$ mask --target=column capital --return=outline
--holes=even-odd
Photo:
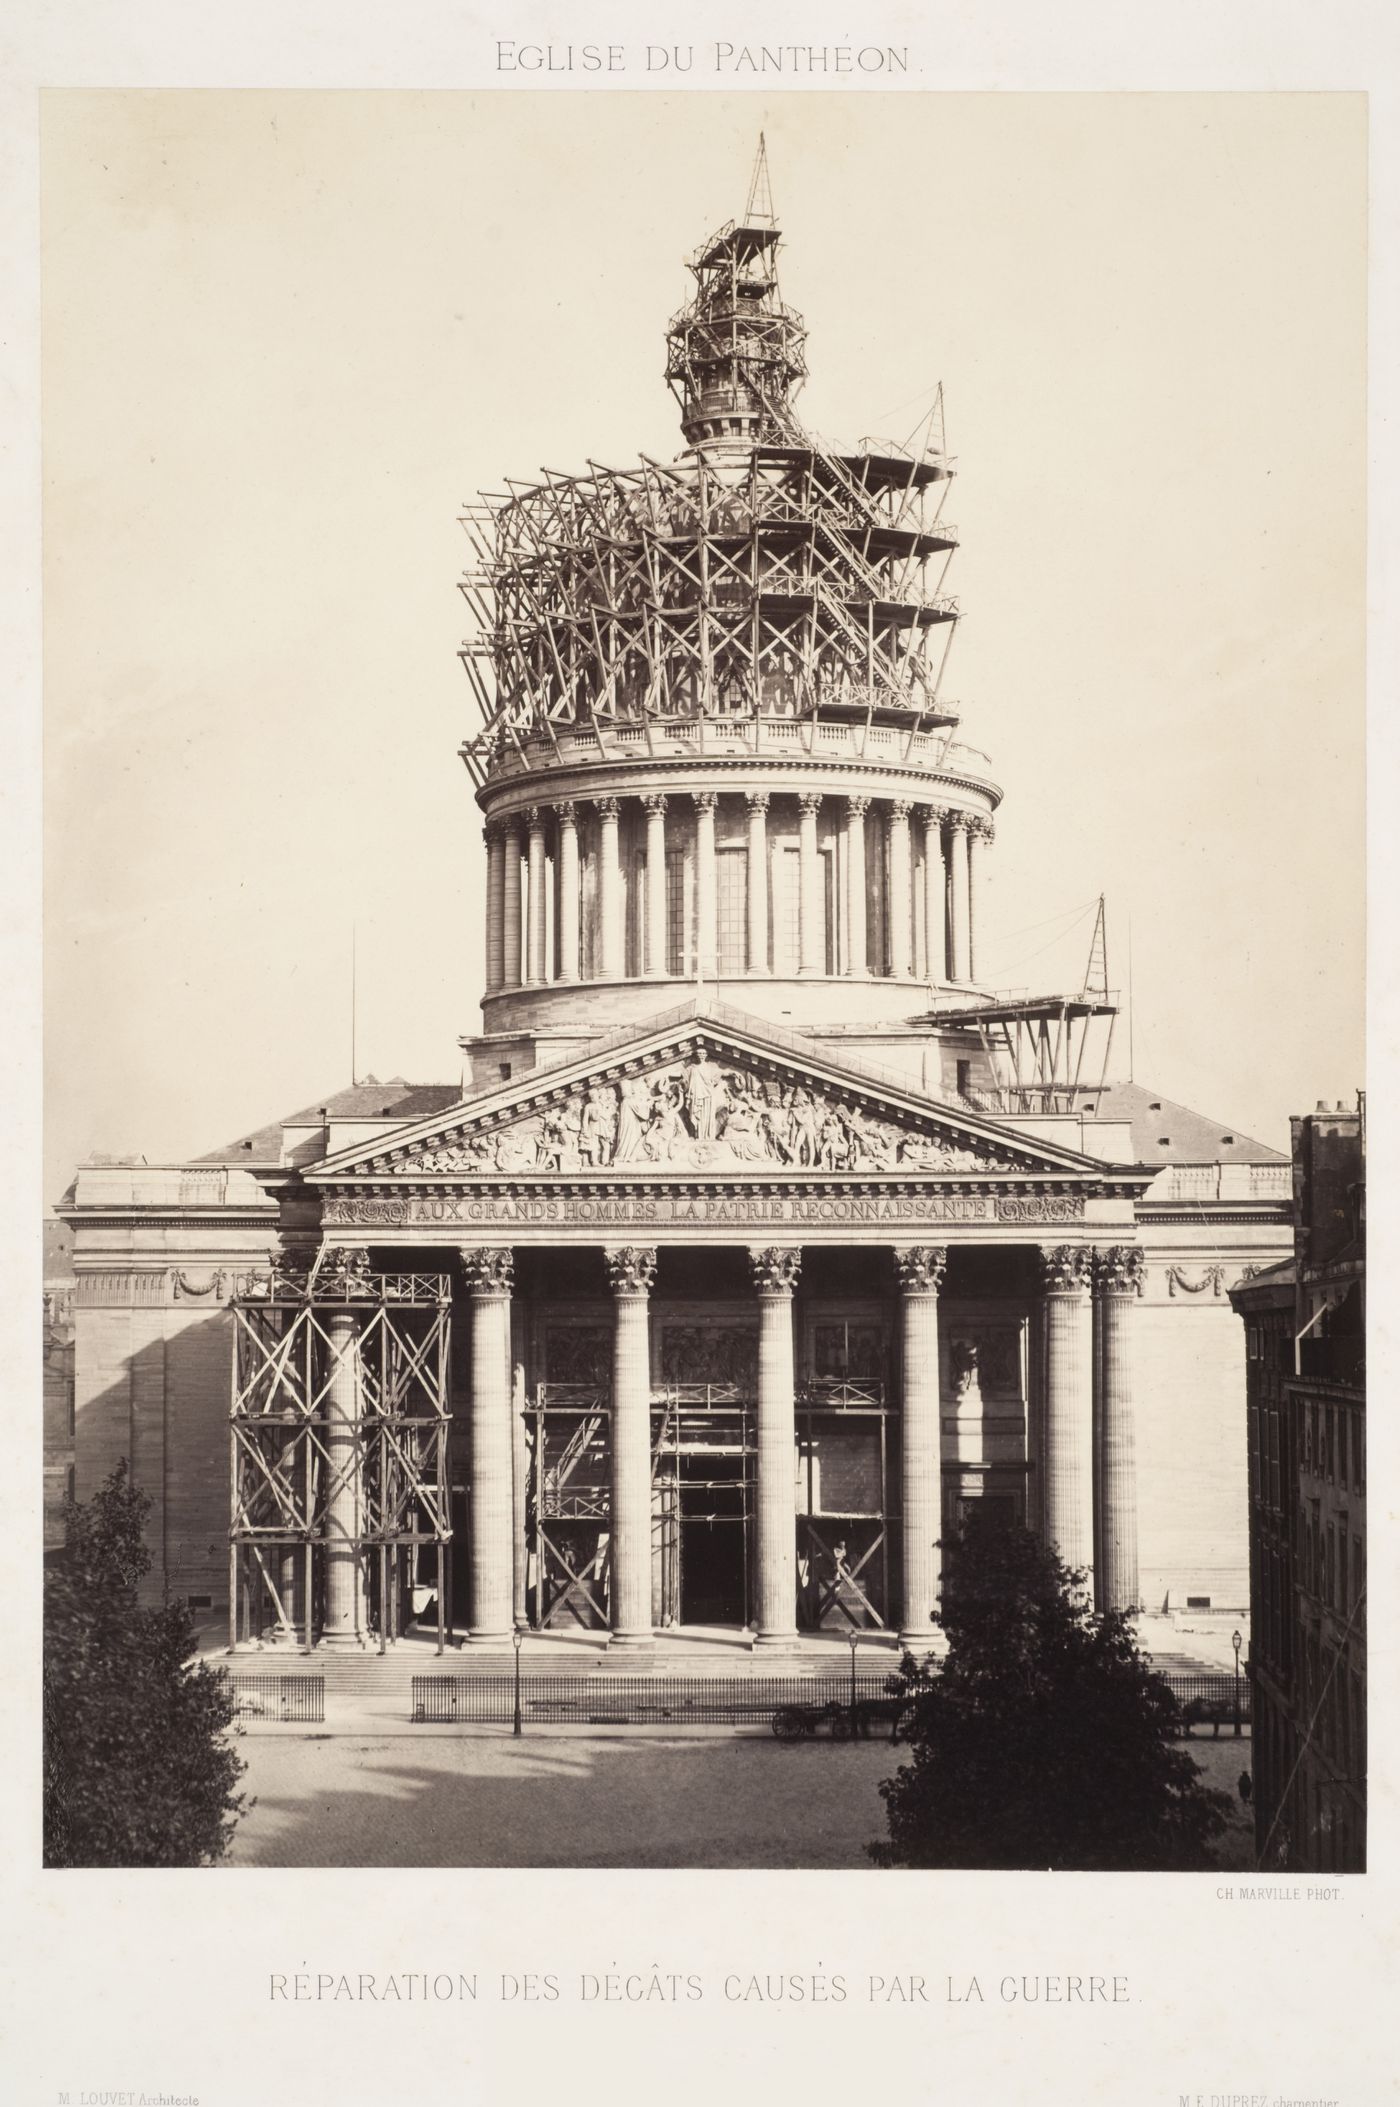
[[[643,795],[641,799],[642,806],[649,816],[663,816],[667,810],[668,800],[666,794],[658,792],[651,792]]]
[[[1093,1254],[1093,1273],[1095,1287],[1101,1295],[1133,1295],[1141,1292],[1145,1271],[1145,1255],[1140,1247],[1131,1244],[1096,1248]]]
[[[532,804],[525,809],[524,817],[528,830],[532,833],[543,831],[545,824],[545,809],[538,804]]]
[[[926,828],[941,828],[948,815],[947,809],[935,803],[923,803],[918,807]]]
[[[322,1246],[311,1272],[308,1291],[314,1300],[336,1301],[374,1297],[377,1293],[377,1283],[370,1271],[368,1251],[362,1247],[339,1245],[327,1242]]]
[[[557,819],[561,825],[572,825],[576,823],[577,815],[577,802],[573,799],[565,799],[557,802],[554,809]]]
[[[907,821],[912,809],[912,800],[905,798],[897,798],[890,801],[889,809],[893,818],[902,821]]]
[[[691,792],[690,794],[697,813],[714,812],[718,802],[718,791],[706,789]]]
[[[754,1285],[760,1295],[790,1295],[796,1286],[801,1264],[801,1247],[749,1247],[748,1255]]]
[[[749,791],[745,793],[745,801],[750,813],[766,812],[769,807],[771,794],[767,789]]]
[[[609,1247],[604,1248],[604,1257],[612,1290],[617,1297],[646,1297],[654,1283],[657,1260],[656,1247]]]
[[[1089,1282],[1092,1255],[1088,1246],[1063,1245],[1055,1247],[1041,1247],[1038,1256],[1042,1292],[1048,1295],[1080,1295]]]
[[[803,791],[798,794],[798,802],[800,810],[804,814],[817,815],[820,811],[823,801],[823,793],[816,791]]]
[[[991,818],[974,814],[967,822],[970,836],[991,844],[995,837],[995,828]]]
[[[514,1253],[510,1247],[460,1247],[459,1254],[469,1290],[474,1297],[507,1297],[512,1293]]]
[[[914,1246],[894,1250],[893,1259],[901,1291],[905,1295],[936,1295],[944,1277],[948,1254],[947,1247]]]
[[[964,810],[954,808],[948,810],[945,815],[945,823],[950,831],[954,833],[967,831],[970,825],[970,815]]]
[[[846,796],[845,802],[848,815],[852,818],[863,818],[870,806],[871,800],[870,796],[863,794],[851,794]]]
[[[521,831],[522,817],[518,810],[504,814],[498,823],[504,837],[518,839]]]
[[[491,821],[485,824],[480,832],[482,840],[489,850],[502,838],[499,822]]]
[[[604,820],[615,820],[619,817],[621,801],[618,796],[607,795],[596,798],[592,801],[600,818]]]

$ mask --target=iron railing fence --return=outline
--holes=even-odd
[[[1209,1723],[1217,1719],[1227,1724],[1233,1724],[1237,1702],[1241,1723],[1249,1723],[1252,1716],[1252,1690],[1249,1678],[1243,1674],[1237,1679],[1232,1672],[1193,1675],[1169,1672],[1163,1675],[1182,1709],[1188,1727],[1198,1721]]]
[[[815,1676],[691,1676],[543,1674],[531,1671],[520,1678],[521,1712],[525,1724],[769,1724],[775,1711],[787,1706],[850,1705],[850,1673]],[[411,1718],[418,1723],[509,1724],[514,1718],[515,1680],[509,1673],[457,1677],[438,1675],[412,1678]],[[887,1674],[857,1676],[856,1702],[880,1700],[887,1695]]]
[[[851,1705],[851,1675],[835,1671],[813,1675],[678,1676],[567,1672],[552,1674],[529,1670],[520,1677],[521,1717],[525,1724],[729,1725],[770,1723],[774,1712],[789,1706]],[[516,1685],[511,1672],[464,1676],[432,1675],[411,1678],[411,1717],[415,1723],[505,1724],[513,1721]],[[1184,1723],[1233,1724],[1237,1694],[1234,1676],[1229,1674],[1164,1676],[1183,1710]],[[858,1705],[885,1700],[898,1693],[892,1671],[858,1672],[854,1692]],[[1250,1722],[1250,1686],[1242,1677],[1238,1691],[1241,1722]]]
[[[235,1674],[223,1669],[222,1674],[234,1697],[239,1718],[280,1720],[304,1723],[321,1723],[325,1717],[325,1679],[322,1675]]]

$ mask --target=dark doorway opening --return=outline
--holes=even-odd
[[[682,1620],[685,1624],[742,1627],[746,1620],[745,1498],[742,1455],[683,1452],[678,1459],[681,1505],[681,1582]]]

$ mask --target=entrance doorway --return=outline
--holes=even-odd
[[[680,1495],[681,1533],[680,1553],[681,1621],[686,1625],[742,1626],[746,1619],[746,1536],[744,1456],[701,1452],[682,1452],[677,1459]]]

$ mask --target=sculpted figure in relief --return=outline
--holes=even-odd
[[[958,1146],[936,1135],[911,1132],[799,1082],[787,1086],[777,1077],[761,1078],[742,1069],[721,1067],[700,1045],[688,1061],[590,1086],[541,1112],[483,1134],[465,1135],[430,1149],[403,1166],[407,1172],[567,1173],[649,1163],[702,1167],[722,1163],[790,1165],[799,1169],[854,1172],[902,1169],[954,1173],[1011,1167],[999,1151]]]

